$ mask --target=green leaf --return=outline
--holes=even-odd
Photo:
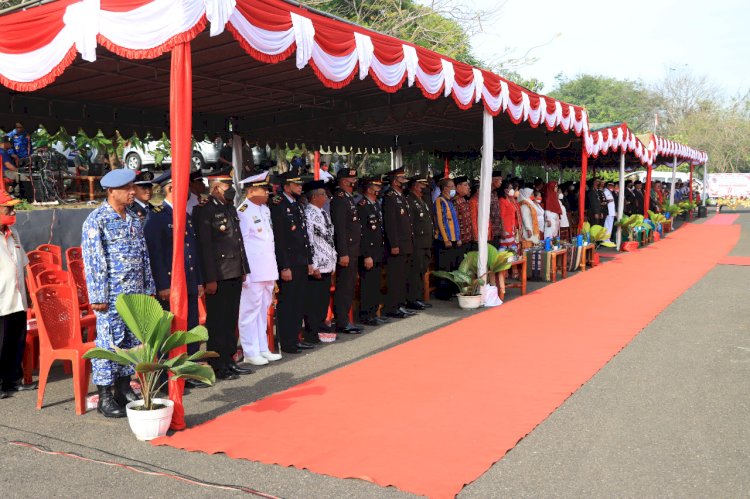
[[[176,347],[198,342],[203,342],[208,340],[208,330],[203,326],[197,326],[188,332],[180,331],[172,333],[164,342],[160,350],[161,354],[167,354]]]
[[[122,365],[127,366],[131,365],[130,360],[120,355],[115,352],[98,347],[96,347],[87,351],[83,356],[83,358],[88,359],[101,359],[115,362]]]
[[[147,335],[146,339],[146,343],[150,349],[150,353],[155,356],[159,353],[164,342],[170,334],[172,321],[173,318],[171,314],[167,313],[163,313],[163,315],[151,334]]]
[[[165,361],[164,360],[164,365],[169,368],[172,368],[180,365],[186,362],[188,358],[188,354],[184,352],[179,355],[171,358]]]
[[[123,358],[128,359],[131,365],[136,365],[140,363],[147,362],[151,362],[155,359],[148,351],[148,349],[144,345],[140,345],[129,349],[122,349],[115,347],[115,352],[122,356]]]
[[[610,241],[603,241],[599,242],[600,245],[606,247],[613,248],[617,245],[616,244]]]
[[[134,368],[137,373],[154,373],[165,369],[166,368],[165,364],[150,362],[139,362],[141,363],[135,364]]]
[[[191,362],[174,368],[169,370],[178,378],[184,378],[197,380],[209,384],[215,384],[215,374],[212,368],[209,366],[193,363]]]
[[[127,326],[139,340],[143,344],[145,336],[151,334],[158,325],[165,313],[170,314],[164,311],[158,301],[152,296],[141,294],[122,294],[117,297],[115,305],[119,314]]]
[[[200,350],[190,356],[187,360],[192,362],[193,361],[201,360],[207,358],[218,358],[220,357],[218,353],[213,351],[206,351]]]

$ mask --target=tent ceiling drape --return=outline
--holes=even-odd
[[[705,164],[708,159],[707,153],[665,138],[652,134],[649,141],[648,148],[652,153],[654,165],[662,164],[667,165],[671,165],[675,157],[679,163],[685,162],[694,166]]]
[[[487,71],[474,68],[431,51],[277,0],[62,0],[0,18],[0,30],[9,35],[0,42],[0,83],[13,90],[0,96],[0,121],[24,116],[49,127],[119,129],[125,136],[134,131],[158,134],[168,129],[169,63],[168,51],[178,43],[193,40],[193,129],[196,134],[224,130],[226,116],[236,116],[241,131],[258,140],[282,140],[324,145],[391,146],[397,134],[400,143],[428,149],[449,140],[458,147],[477,149],[481,146],[482,107],[498,119],[495,145],[498,150],[566,147],[559,135],[581,136],[588,130],[585,110],[532,92]]]

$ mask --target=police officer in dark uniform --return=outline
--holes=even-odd
[[[238,215],[233,203],[235,191],[231,184],[232,178],[228,176],[209,177],[210,200],[204,205],[195,207],[193,211],[193,224],[197,233],[202,265],[202,276],[205,281],[206,309],[207,316],[205,325],[209,333],[207,349],[218,353],[220,357],[209,359],[218,379],[236,379],[238,375],[253,373],[250,368],[237,365],[233,358],[237,348],[237,339],[235,332],[237,328],[242,284],[249,269],[240,228]]]
[[[396,318],[403,318],[416,314],[404,307],[406,300],[406,277],[413,251],[413,242],[410,215],[404,193],[407,182],[403,167],[392,171],[387,174],[391,177],[390,188],[383,198],[383,212],[387,262],[387,284],[388,292],[385,306],[386,316]]]
[[[362,192],[363,196],[357,205],[357,211],[362,227],[362,233],[360,245],[359,269],[360,283],[360,322],[367,325],[376,326],[388,322],[385,318],[377,317],[377,311],[382,302],[381,283],[384,254],[383,222],[382,211],[378,200],[382,187],[381,177],[372,177],[364,180]]]
[[[331,218],[334,228],[334,239],[338,258],[336,268],[334,303],[334,315],[336,323],[336,331],[351,334],[360,334],[363,328],[350,324],[349,315],[354,296],[356,282],[361,233],[362,229],[357,207],[352,194],[357,181],[356,170],[351,168],[342,168],[337,175],[338,186],[330,205]]]
[[[303,350],[313,348],[312,344],[299,341],[299,333],[303,323],[306,285],[309,275],[313,274],[312,255],[306,224],[304,208],[299,201],[302,190],[303,180],[292,172],[287,172],[282,177],[282,192],[273,198],[270,205],[275,247],[276,259],[279,270],[278,292],[276,309],[277,331],[282,351],[286,353],[299,353]]]
[[[165,310],[170,310],[171,273],[173,260],[173,189],[170,169],[153,182],[162,188],[164,195],[163,205],[152,207],[144,228],[144,235],[149,255],[152,272],[156,286],[157,298]],[[204,290],[198,244],[191,218],[187,216],[184,243],[184,258],[185,276],[187,287],[187,302],[188,306],[187,325],[188,330],[199,325],[198,301]],[[185,379],[185,385],[191,387],[204,387],[209,386],[199,381]],[[188,354],[191,355],[199,350],[200,346],[197,342],[187,345]]]
[[[152,191],[154,176],[152,172],[148,171],[139,171],[136,176],[135,184],[135,197],[133,203],[127,207],[140,218],[142,224],[145,224],[149,216],[150,212],[154,209],[154,205],[149,202],[152,197]]]
[[[406,309],[421,310],[432,306],[423,301],[424,293],[424,276],[428,269],[431,260],[433,241],[433,222],[430,208],[423,198],[428,187],[428,181],[423,175],[410,178],[409,190],[406,199],[410,216],[413,236],[414,248],[412,263],[407,270],[407,298]]]

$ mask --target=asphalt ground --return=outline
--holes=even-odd
[[[750,441],[748,429],[750,398],[750,309],[747,305],[750,267],[718,266],[674,302],[607,365],[495,465],[461,492],[461,497],[654,497],[746,497],[750,492]],[[109,497],[159,497],[170,494],[192,497],[248,495],[244,492],[206,487],[164,477],[137,473],[125,468],[43,453],[8,443],[19,440],[53,451],[73,453],[86,458],[131,465],[147,471],[186,476],[205,482],[250,488],[281,497],[408,497],[406,493],[359,480],[343,480],[296,469],[148,445],[134,440],[125,420],[108,420],[93,412],[77,417],[72,404],[72,381],[57,368],[46,392],[44,410],[35,410],[36,392],[21,392],[0,402],[0,489],[5,497],[90,497],[105,494]],[[288,355],[280,362],[258,368],[257,373],[186,394],[187,424],[198,424],[240,406],[427,333],[472,313],[459,310],[454,303],[434,302],[436,307],[411,319],[394,322],[356,337],[348,337],[304,355]],[[731,254],[750,257],[750,215],[741,215],[742,238]],[[301,439],[325,422],[313,421],[306,427],[288,429]],[[628,311],[613,307],[612,321]],[[507,298],[517,299],[518,290],[510,290]],[[530,292],[543,285],[530,282]]]

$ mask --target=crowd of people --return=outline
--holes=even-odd
[[[188,329],[199,324],[199,300],[204,299],[209,337],[206,348],[219,354],[209,360],[218,379],[225,380],[252,373],[254,368],[279,360],[283,354],[295,354],[315,348],[317,343],[335,341],[337,334],[361,334],[365,328],[410,317],[431,306],[425,300],[424,277],[432,262],[438,270],[455,270],[467,251],[478,248],[478,188],[468,177],[431,179],[423,176],[407,177],[402,167],[382,176],[358,178],[356,170],[342,166],[335,175],[323,164],[319,180],[303,180],[304,168],[295,163],[273,186],[268,171],[242,180],[244,200],[235,208],[236,193],[228,173],[203,179],[201,172],[191,173],[187,203],[184,254],[188,301]],[[156,296],[165,309],[170,308],[173,232],[173,190],[170,170],[156,178],[150,171],[113,170],[100,180],[108,198],[88,216],[82,228],[82,249],[91,306],[97,317],[97,347],[129,348],[137,341],[116,312],[115,299],[121,293],[142,293]],[[578,187],[575,182],[530,181],[493,171],[487,241],[496,247],[522,251],[548,238],[571,238],[578,223]],[[15,281],[16,294],[2,288],[1,306],[13,295],[13,306],[0,309],[6,331],[25,328],[25,320],[14,323],[15,314],[26,314],[23,270],[25,254],[12,224],[14,199],[4,193],[0,205],[0,228],[6,236],[4,249],[14,269],[22,269]],[[125,416],[124,403],[136,398],[129,385],[133,370],[99,358],[93,361],[93,380],[99,391],[99,411],[109,417]],[[587,183],[585,204],[588,220],[612,229],[616,211],[617,185],[594,178]],[[18,389],[21,347],[3,349],[3,392]],[[644,196],[642,182],[625,182],[625,214],[642,213]],[[276,297],[275,327],[281,353],[272,353],[267,340],[269,308]],[[457,291],[452,282],[438,280],[433,296],[446,301]],[[154,186],[159,186],[164,197],[161,206],[151,204]],[[661,190],[658,181],[652,191],[652,206],[657,207]],[[333,321],[327,321],[331,287],[335,289],[332,302]],[[205,387],[201,382],[187,380],[189,388]],[[243,361],[237,362],[238,331]],[[387,294],[381,291],[384,272]],[[7,357],[18,358],[18,362],[5,363]],[[358,294],[359,307],[351,306]]]

